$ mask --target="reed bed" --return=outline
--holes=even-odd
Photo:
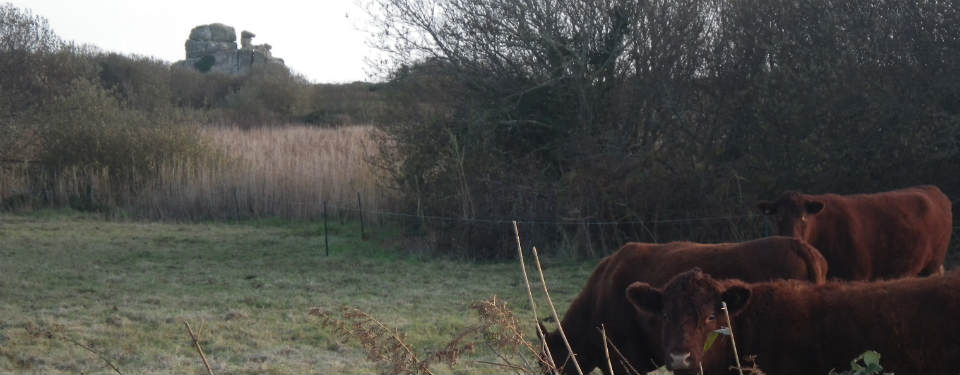
[[[322,128],[300,125],[281,126],[245,129],[235,126],[202,127],[197,135],[205,139],[212,152],[202,159],[171,157],[157,161],[155,171],[137,171],[143,175],[129,176],[120,181],[104,168],[71,169],[54,174],[30,164],[8,165],[0,171],[0,199],[10,207],[53,206],[68,205],[81,208],[108,209],[131,216],[155,219],[219,219],[277,217],[296,219],[321,217],[325,200],[332,210],[341,207],[357,208],[358,194],[365,209],[381,209],[387,198],[387,190],[383,187],[381,175],[369,163],[378,150],[372,139],[373,125],[357,125],[334,128]]]
[[[322,215],[323,201],[328,201],[334,207],[355,207],[358,193],[365,206],[372,209],[380,207],[385,197],[378,175],[368,162],[377,153],[370,136],[374,127],[365,125],[334,128],[320,128],[296,125],[279,127],[259,128],[246,130],[235,127],[205,128],[202,133],[224,157],[216,158],[201,165],[191,165],[192,161],[175,161],[163,164],[157,182],[145,195],[149,199],[142,202],[142,211],[158,210],[152,216],[215,218],[254,217],[316,218]]]

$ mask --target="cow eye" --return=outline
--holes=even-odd
[[[668,317],[666,313],[663,313],[662,315],[662,319],[664,320],[668,320]]]
[[[716,319],[716,315],[715,314],[711,314],[707,317],[707,321],[710,322],[715,320]]]

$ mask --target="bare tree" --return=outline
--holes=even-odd
[[[411,206],[434,215],[485,218],[539,217],[562,224],[540,232],[546,240],[564,238],[621,240],[687,238],[725,240],[758,232],[754,222],[710,224],[686,219],[749,213],[749,200],[783,189],[834,191],[893,188],[914,183],[954,184],[960,195],[960,180],[936,172],[958,156],[960,74],[951,62],[960,57],[960,9],[951,2],[922,0],[900,2],[628,0],[367,0],[377,31],[375,43],[389,58],[383,71],[403,105],[393,122],[381,126],[392,152],[384,152]],[[498,237],[477,225],[437,224],[434,229],[467,246],[506,247]],[[583,224],[593,220],[624,222],[607,230]],[[665,220],[673,224],[652,227],[644,223]]]

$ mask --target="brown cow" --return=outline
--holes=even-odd
[[[807,280],[820,283],[824,282],[827,269],[827,262],[818,251],[801,240],[777,236],[742,243],[704,244],[688,242],[675,242],[664,244],[628,243],[613,254],[601,260],[582,290],[569,307],[561,323],[581,366],[585,373],[602,364],[601,370],[607,372],[601,336],[595,327],[605,326],[608,337],[629,361],[631,366],[639,370],[652,369],[653,361],[662,362],[653,349],[658,341],[656,323],[647,319],[640,321],[623,294],[626,287],[637,280],[661,286],[676,274],[697,266],[720,278],[736,278],[757,281],[785,278]],[[569,374],[577,373],[572,363],[567,363],[568,353],[559,332],[547,334],[547,342],[555,362]],[[626,372],[618,356],[611,354],[615,374]],[[638,330],[651,333],[648,338],[637,334]]]
[[[810,195],[787,191],[774,202],[760,202],[757,207],[766,215],[777,215],[778,234],[802,238],[820,251],[830,264],[830,277],[851,280],[871,280],[920,275],[941,274],[952,231],[952,213],[950,200],[936,186],[920,186],[882,193],[841,196],[834,194]]]
[[[670,358],[666,366],[677,373],[698,371],[701,364],[705,373],[728,373],[735,363],[728,338],[719,339],[704,353],[705,340],[710,332],[728,325],[720,301],[727,302],[739,355],[743,358],[756,354],[756,366],[770,374],[827,374],[830,369],[845,370],[853,358],[868,350],[879,351],[884,372],[957,374],[960,369],[960,318],[960,276],[954,271],[944,277],[910,278],[873,282],[834,282],[818,285],[787,280],[750,284],[737,280],[716,280],[696,268],[678,275],[661,289],[639,282],[626,289],[626,296],[641,314],[659,317],[661,324],[661,348]]]

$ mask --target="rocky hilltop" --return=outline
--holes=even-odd
[[[247,74],[253,66],[268,64],[284,64],[282,59],[273,57],[270,51],[272,47],[268,44],[251,44],[255,34],[245,30],[241,32],[241,47],[237,49],[236,38],[236,33],[233,27],[219,23],[198,26],[192,29],[188,39],[185,43],[186,59],[176,62],[175,65],[187,67],[203,72],[214,72],[232,74]]]

